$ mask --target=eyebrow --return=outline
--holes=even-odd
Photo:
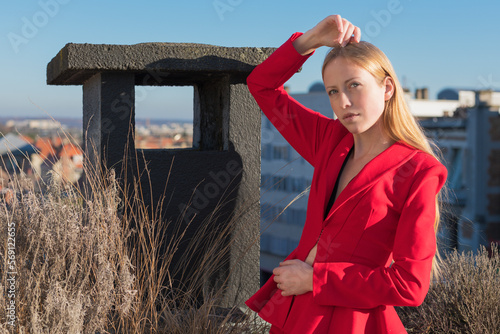
[[[348,83],[350,81],[357,79],[359,79],[359,77],[353,77],[344,81],[344,84]],[[334,88],[337,86],[333,85],[329,85],[331,86],[327,86],[326,88]]]

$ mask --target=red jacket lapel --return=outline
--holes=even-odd
[[[350,212],[357,202],[355,201],[348,202],[350,199],[361,198],[361,195],[378,181],[381,177],[402,165],[414,156],[417,151],[413,148],[401,142],[397,142],[388,148],[368,163],[365,166],[351,181],[339,195],[337,199],[334,203],[324,223],[327,224],[334,213],[341,208],[346,211]]]

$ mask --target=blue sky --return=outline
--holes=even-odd
[[[0,61],[2,72],[0,83],[0,115],[40,117],[47,116],[80,118],[82,113],[82,86],[46,86],[46,65],[66,43],[132,44],[146,42],[188,42],[230,46],[280,46],[294,31],[305,31],[329,14],[340,14],[362,28],[363,38],[375,44],[389,56],[401,81],[410,89],[429,87],[431,99],[444,87],[494,88],[500,91],[500,0],[463,1],[459,0],[360,0],[356,1],[232,0],[167,1],[43,0],[39,1],[4,1],[0,19]],[[137,117],[191,119],[192,115],[192,89],[167,87],[148,90],[138,98]],[[327,49],[321,49],[305,65],[303,71],[288,82],[292,92],[306,92],[312,83],[320,80],[320,66]]]

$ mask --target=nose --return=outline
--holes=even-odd
[[[339,93],[340,97],[339,96],[340,107],[343,109],[345,109],[351,106],[351,102],[349,97],[346,93],[342,92]]]

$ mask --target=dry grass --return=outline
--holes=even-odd
[[[39,184],[22,173],[11,179],[9,187],[14,195],[8,201],[0,198],[0,329],[0,333],[171,333],[188,334],[265,333],[270,329],[250,312],[244,314],[237,305],[231,309],[222,307],[226,285],[224,281],[216,286],[206,283],[227,269],[227,256],[232,242],[231,235],[238,217],[238,213],[220,230],[211,230],[210,218],[204,222],[176,267],[171,265],[184,232],[189,226],[180,222],[166,222],[161,216],[161,210],[152,211],[144,206],[143,193],[138,183],[132,181],[133,189],[122,189],[113,172],[97,170],[87,164],[85,171],[89,181],[85,190],[64,183],[58,175],[54,175],[49,184]],[[492,255],[483,248],[476,254],[451,253],[443,260],[441,279],[432,285],[424,304],[417,308],[398,308],[398,312],[410,333],[500,333],[500,256],[496,247],[492,246]],[[13,254],[15,259],[16,328],[10,327],[7,306],[10,301],[9,292]],[[186,286],[180,289],[170,281],[175,276],[180,272]],[[196,253],[198,257],[194,274],[184,270]],[[174,224],[178,238],[165,235],[167,224]],[[211,241],[200,258],[197,251],[205,240]],[[15,248],[10,245],[9,230],[15,227]],[[132,196],[122,196],[125,191]]]
[[[475,254],[471,252],[467,253],[451,252],[443,261],[441,271],[440,280],[431,285],[429,292],[423,304],[416,308],[398,308],[398,312],[409,333],[459,333],[482,334],[500,334],[500,256],[497,245],[492,244],[490,253],[483,247]]]
[[[89,181],[85,190],[66,184],[58,177],[53,177],[49,185],[38,185],[22,173],[11,179],[9,187],[15,195],[8,200],[0,200],[0,292],[0,332],[40,333],[264,333],[269,328],[249,313],[244,313],[236,306],[231,309],[220,307],[226,285],[221,284],[215,289],[207,287],[207,276],[216,275],[225,264],[231,240],[227,241],[235,222],[229,222],[224,230],[211,235],[207,227],[200,230],[183,257],[187,264],[202,240],[211,239],[214,246],[206,248],[195,274],[186,278],[185,288],[176,290],[173,285],[164,285],[175,273],[169,271],[171,262],[178,248],[185,224],[177,224],[179,238],[173,240],[165,235],[166,225],[177,222],[164,222],[158,209],[154,214],[142,204],[141,191],[135,183],[135,189],[122,189],[116,179],[113,171],[99,171],[87,166],[85,172]],[[16,328],[9,325],[7,305],[10,301],[8,293],[9,281],[9,243],[7,230],[15,225],[15,275]],[[221,247],[217,240],[224,240],[226,247]],[[123,196],[124,191],[132,193],[130,197]],[[175,268],[184,268],[180,262]],[[207,220],[203,226],[211,226]],[[199,291],[204,294],[200,300]],[[37,189],[46,189],[43,193]]]
[[[73,187],[63,188],[54,178],[44,195],[35,192],[33,182],[23,175],[13,179],[11,189],[15,194],[8,203],[3,202],[0,209],[1,231],[7,231],[9,222],[15,225],[16,295],[16,324],[19,332],[43,333],[80,333],[84,327],[92,333],[105,327],[109,311],[115,307],[125,313],[132,307],[134,280],[130,259],[125,248],[123,231],[120,220],[114,212],[119,204],[114,187],[103,186],[101,191],[84,209],[82,196]],[[2,275],[1,284],[7,283],[7,235],[1,232],[2,262]],[[1,308],[0,315],[5,320],[5,308]],[[8,325],[3,327],[12,328]]]

